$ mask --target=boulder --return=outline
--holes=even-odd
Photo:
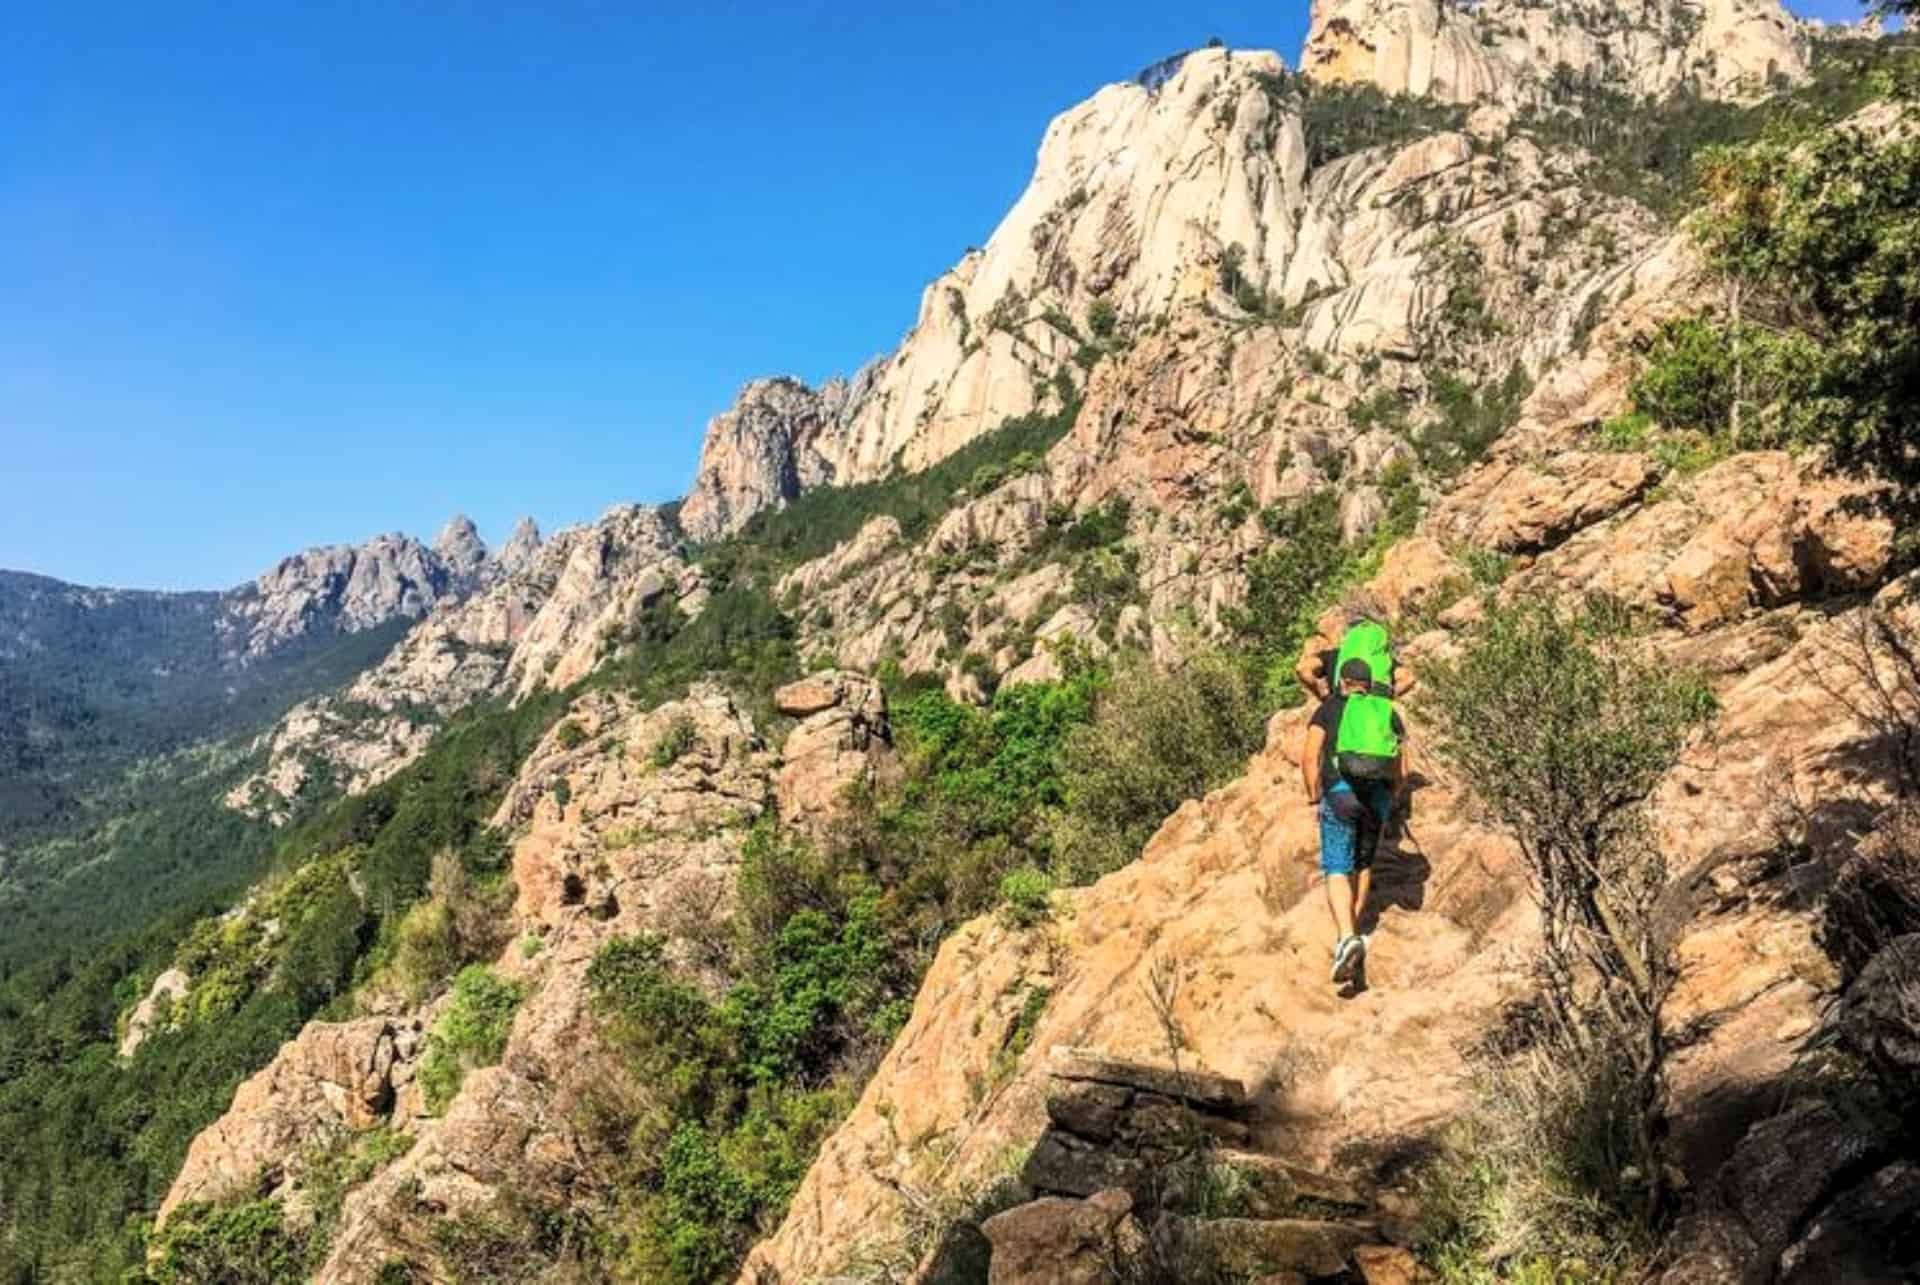
[[[1396,618],[1431,609],[1445,607],[1468,586],[1467,570],[1436,540],[1427,536],[1414,536],[1396,543],[1388,553],[1368,587],[1388,614]]]
[[[168,1008],[186,994],[189,986],[188,974],[177,968],[169,968],[156,977],[148,993],[129,1016],[118,1052],[122,1058],[131,1058],[158,1022],[164,1008]]]
[[[1355,1248],[1352,1255],[1355,1268],[1366,1285],[1417,1285],[1425,1278],[1418,1262],[1407,1249],[1388,1245],[1362,1245]]]
[[[1887,1084],[1911,1089],[1920,1083],[1920,933],[1901,936],[1879,950],[1845,992],[1837,1017],[1836,1027],[1851,1050],[1871,1064]]]
[[[981,1228],[992,1247],[988,1285],[1108,1285],[1145,1244],[1145,1238],[1133,1216],[1133,1198],[1123,1190],[1105,1190],[1081,1200],[1052,1197],[1029,1202],[988,1219]]]
[[[332,1129],[361,1130],[383,1120],[394,1101],[396,1086],[411,1080],[412,1065],[425,1043],[418,1022],[402,1023],[382,1016],[341,1023],[311,1022],[268,1065],[240,1085],[226,1114],[193,1139],[183,1165],[158,1210],[161,1223],[183,1202],[222,1200],[276,1187],[290,1159]]]
[[[1535,553],[1554,547],[1574,533],[1629,506],[1652,487],[1659,473],[1652,460],[1639,454],[1565,451],[1554,457],[1551,467],[1529,462],[1485,468],[1444,500],[1431,526],[1465,542],[1508,553]]]
[[[1765,1265],[1752,1235],[1738,1217],[1722,1209],[1708,1208],[1682,1218],[1670,1234],[1664,1249],[1668,1263],[1657,1279],[1657,1285],[1761,1285]]]
[[[1810,1101],[1750,1128],[1722,1172],[1722,1184],[1732,1209],[1739,1214],[1758,1245],[1761,1261],[1772,1261],[1794,1240],[1794,1234],[1844,1175],[1888,1150],[1892,1139],[1882,1123],[1847,1112],[1826,1101]]]
[[[783,712],[803,718],[787,737],[775,788],[780,815],[791,823],[817,826],[836,816],[849,786],[872,783],[890,769],[893,759],[885,696],[877,681],[847,670],[824,672],[779,689],[775,702]]]
[[[1846,1282],[1850,1285],[1904,1285],[1920,1278],[1920,1163],[1900,1159],[1841,1192],[1813,1217],[1780,1259],[1777,1285],[1824,1285],[1828,1282]]]

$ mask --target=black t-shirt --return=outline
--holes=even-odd
[[[1325,731],[1321,758],[1322,774],[1322,790],[1328,788],[1339,775],[1335,762],[1338,733],[1347,698],[1346,694],[1337,690],[1323,700],[1310,719],[1310,726],[1318,726]],[[1406,735],[1404,724],[1396,708],[1392,724],[1395,736],[1404,739]]]

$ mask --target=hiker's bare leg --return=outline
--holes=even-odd
[[[1356,925],[1363,919],[1371,887],[1371,866],[1359,871],[1355,881],[1356,885],[1353,902],[1353,920]]]
[[[1328,901],[1337,929],[1337,940],[1343,940],[1354,933],[1354,899],[1352,881],[1348,875],[1331,874],[1326,879]]]

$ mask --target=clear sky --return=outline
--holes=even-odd
[[[88,583],[177,588],[235,584],[294,549],[402,528],[429,539],[449,513],[466,510],[496,544],[523,512],[550,528],[591,518],[615,501],[671,499],[690,480],[704,425],[749,377],[786,372],[816,382],[892,347],[910,324],[924,283],[986,237],[1024,184],[1047,119],[1103,85],[1212,36],[1297,57],[1307,0],[889,3],[851,1],[486,3],[26,0],[9,7],[0,75],[0,565]],[[1855,18],[1853,0],[1812,0],[1796,10]]]

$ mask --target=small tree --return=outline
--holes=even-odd
[[[1429,666],[1421,706],[1433,724],[1436,750],[1470,784],[1491,822],[1515,839],[1541,916],[1543,939],[1538,964],[1548,1039],[1567,1057],[1626,1078],[1638,1164],[1647,1186],[1646,1217],[1656,1213],[1662,1193],[1655,1127],[1664,1051],[1659,1012],[1675,978],[1669,943],[1655,912],[1668,880],[1665,861],[1649,825],[1647,799],[1688,738],[1713,712],[1712,698],[1698,681],[1636,651],[1619,621],[1601,613],[1574,614],[1536,604],[1491,612],[1461,657]]]
[[[1742,149],[1709,149],[1701,161],[1702,189],[1709,202],[1694,227],[1709,262],[1725,280],[1732,323],[1728,413],[1735,436],[1741,435],[1740,408],[1750,402],[1771,437],[1825,446],[1842,468],[1893,482],[1888,498],[1909,508],[1920,502],[1920,297],[1920,141],[1906,128],[1880,134],[1841,126],[1802,139],[1785,133]]]

